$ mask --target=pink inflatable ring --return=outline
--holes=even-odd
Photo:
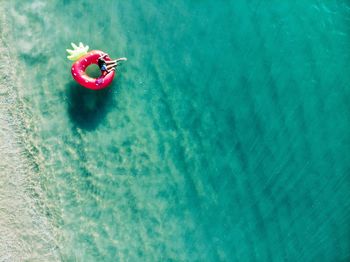
[[[76,82],[85,87],[90,89],[97,90],[105,88],[110,85],[114,78],[115,74],[114,70],[103,76],[102,74],[97,78],[93,78],[89,76],[85,72],[88,66],[94,64],[98,65],[98,58],[105,53],[98,50],[94,50],[89,52],[78,60],[72,65],[71,71],[72,75]],[[103,59],[106,61],[111,61],[110,57],[108,55]]]

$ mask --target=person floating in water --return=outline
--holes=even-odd
[[[105,58],[108,55],[106,54],[102,54],[98,59],[98,65],[101,71],[102,71],[102,75],[106,75],[112,71],[116,71],[115,70],[118,65],[118,62],[121,61],[125,61],[128,59],[126,58],[119,58],[115,60],[106,61]]]

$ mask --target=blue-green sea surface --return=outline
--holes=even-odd
[[[1,211],[0,233],[11,232],[5,228],[15,228],[19,234],[1,234],[1,261],[204,261],[349,261],[350,255],[350,3],[346,1],[262,1],[254,0],[100,1],[40,1],[0,0],[2,50],[9,53],[1,58],[1,89],[2,102],[0,138],[8,143],[0,167],[1,190],[8,193],[1,201],[7,207]],[[122,64],[112,85],[102,91],[91,91],[76,84],[70,74],[71,61],[67,60],[65,49],[80,41],[94,49],[104,50],[114,58],[126,56],[129,60]],[[25,177],[22,184],[8,182],[10,177],[16,181],[20,173]],[[27,219],[22,219],[31,210],[37,211]],[[13,202],[17,203],[15,216],[11,210]],[[21,228],[28,228],[25,235]]]

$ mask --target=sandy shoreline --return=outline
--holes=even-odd
[[[31,192],[40,192],[40,187],[34,183],[32,177],[37,175],[31,168],[31,164],[26,158],[24,151],[21,147],[22,140],[18,131],[20,124],[19,118],[15,111],[18,106],[16,88],[16,82],[11,74],[8,70],[8,66],[10,57],[10,52],[4,42],[4,38],[8,39],[9,33],[5,31],[6,27],[5,16],[0,16],[0,128],[0,261],[53,261],[58,260],[58,253],[54,243],[53,234],[48,220],[42,213],[38,205],[38,200],[33,197]],[[2,15],[6,12],[0,12]]]

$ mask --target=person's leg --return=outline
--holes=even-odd
[[[107,65],[107,70],[109,70],[116,67],[118,64],[116,63],[112,64]]]
[[[110,69],[107,70],[109,71],[104,71],[107,73],[105,74],[104,75],[104,76],[108,74],[113,71],[115,71],[115,67],[114,67]]]
[[[107,65],[117,63],[117,60],[113,60],[109,61],[106,61],[106,63]]]
[[[121,58],[119,58],[114,61],[118,62],[121,61],[125,61],[128,59],[124,57]]]

